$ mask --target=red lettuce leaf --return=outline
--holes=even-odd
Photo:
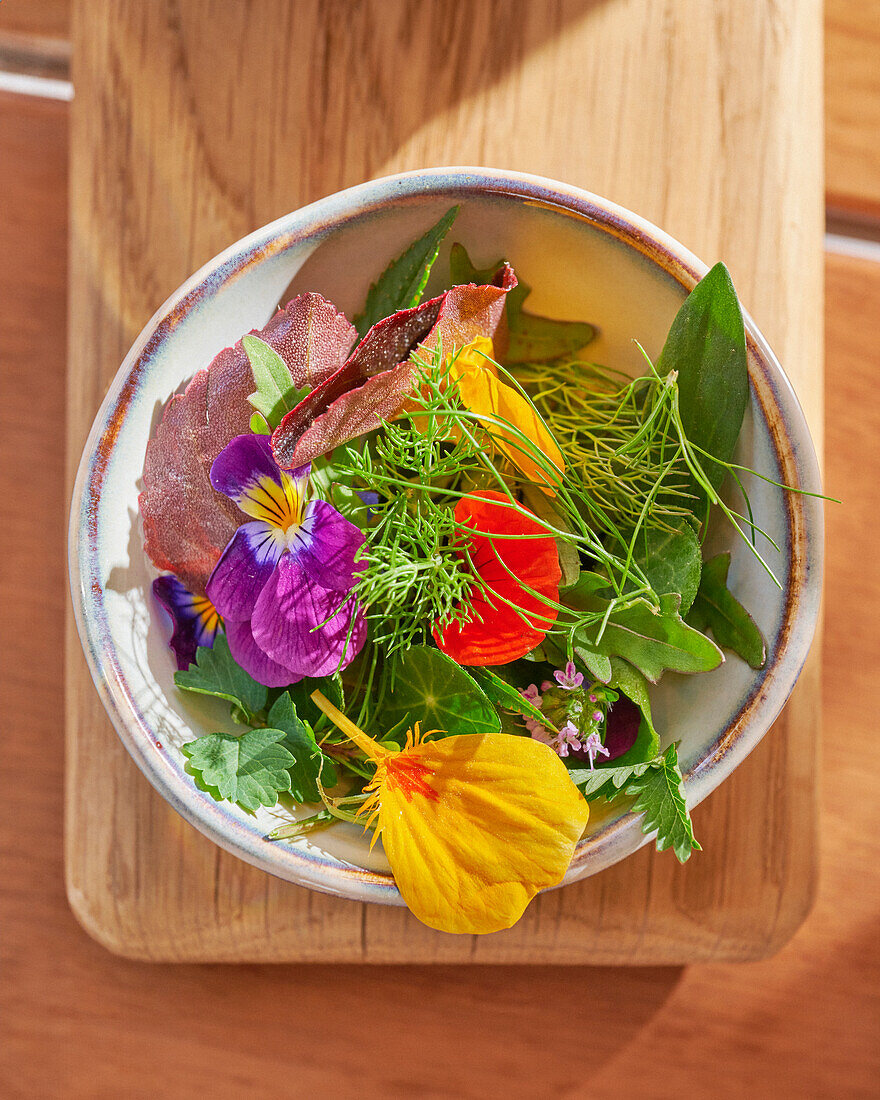
[[[514,272],[506,263],[498,272],[492,285],[460,285],[414,308],[398,312],[372,326],[346,363],[283,418],[271,437],[274,457],[281,468],[290,469],[306,464],[335,447],[376,428],[403,410],[414,383],[417,368],[410,358],[420,345],[431,351],[440,339],[445,348],[461,347],[480,335],[490,337],[503,347],[506,340],[504,306],[506,293],[517,284]]]
[[[247,399],[255,385],[247,356],[240,342],[220,352],[206,369],[197,372],[182,394],[176,394],[164,408],[162,419],[147,447],[140,504],[146,552],[157,568],[174,573],[193,593],[202,594],[214,565],[237,527],[247,519],[234,503],[211,486],[209,476],[212,463],[234,436],[248,432],[252,408]],[[296,385],[319,384],[338,371],[349,352],[357,332],[344,316],[319,295],[309,293],[294,298],[270,320],[265,329],[251,332],[273,347],[285,361]]]

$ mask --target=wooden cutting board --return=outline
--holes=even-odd
[[[188,0],[181,4],[75,0],[73,26],[74,72],[68,421],[70,482],[90,423],[113,374],[139,330],[170,291],[207,259],[251,229],[329,192],[392,171],[447,164],[481,164],[556,177],[605,195],[660,224],[708,262],[724,257],[743,298],[793,379],[819,444],[822,430],[822,228],[821,4],[816,0],[561,0],[377,0],[373,2]],[[90,681],[70,616],[67,631],[66,867],[69,902],[86,929],[111,950],[135,958],[184,961],[571,962],[652,964],[758,958],[774,951],[791,935],[811,906],[815,881],[818,649],[775,728],[739,770],[694,813],[704,850],[683,867],[649,848],[590,880],[541,896],[513,930],[477,939],[428,931],[404,910],[366,906],[293,887],[230,857],[182,821],[154,792],[117,741]]]

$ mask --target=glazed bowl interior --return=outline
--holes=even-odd
[[[379,845],[372,853],[360,828],[341,824],[293,844],[269,843],[264,834],[297,815],[291,806],[251,814],[200,791],[185,770],[181,744],[215,729],[232,729],[227,708],[176,690],[167,627],[149,593],[154,572],[142,549],[137,501],[146,445],[168,398],[225,346],[266,323],[278,305],[298,291],[317,290],[353,317],[377,273],[454,203],[461,207],[428,289],[441,288],[450,242],[463,241],[478,267],[506,257],[533,291],[526,305],[531,312],[597,323],[602,333],[588,349],[590,359],[635,373],[645,367],[638,343],[656,360],[673,316],[706,266],[653,226],[599,198],[551,181],[485,170],[447,169],[380,180],[325,199],[268,226],[228,249],[176,292],[149,323],[119,371],[86,445],[72,504],[70,554],[71,584],[79,629],[95,684],[126,747],[157,789],[194,825],[231,852],[290,881],[355,898],[395,903],[400,900]],[[753,748],[782,707],[803,663],[817,616],[821,566],[821,508],[814,499],[793,496],[755,477],[745,478],[755,515],[782,550],[776,555],[764,544],[781,586],[776,586],[741,542],[722,530],[716,532],[717,549],[732,549],[731,588],[755,617],[768,642],[768,665],[757,673],[733,655],[714,673],[691,677],[667,675],[654,692],[655,718],[665,744],[677,740],[690,805],[702,800]],[[818,487],[815,457],[803,416],[782,370],[748,318],[751,400],[737,458],[775,480],[810,489]],[[637,820],[623,811],[595,812],[569,872],[568,881],[593,873],[629,854],[645,841]]]

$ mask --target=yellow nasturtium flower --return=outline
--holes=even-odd
[[[537,892],[561,882],[589,817],[589,807],[555,752],[537,739],[506,734],[460,735],[425,742],[417,729],[409,732],[404,749],[387,748],[365,734],[319,692],[312,693],[312,700],[376,765],[376,774],[367,788],[370,797],[361,810],[381,838],[395,881],[410,910],[426,925],[450,933],[489,933],[513,926]]]
[[[477,337],[458,352],[449,364],[450,378],[457,382],[459,395],[463,405],[479,417],[496,418],[508,422],[528,439],[562,474],[565,468],[564,458],[555,440],[533,408],[515,388],[500,380],[492,358],[494,353],[492,341],[485,337]],[[555,496],[555,475],[541,466],[530,453],[526,444],[511,430],[488,419],[486,426],[499,448],[522,473],[549,495]]]

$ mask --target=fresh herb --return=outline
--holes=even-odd
[[[437,223],[388,266],[376,282],[370,286],[367,296],[364,311],[354,318],[359,336],[363,337],[373,325],[396,311],[413,307],[419,304],[441,244],[458,214],[459,207],[455,205]]]
[[[242,344],[247,355],[257,389],[247,399],[257,411],[251,421],[252,430],[257,430],[257,434],[265,434],[265,430],[277,427],[284,415],[295,407],[308,391],[310,387],[297,388],[294,384],[291,372],[279,354],[261,339],[252,335],[242,337]],[[262,423],[254,419],[258,414],[262,419]]]
[[[498,732],[501,720],[490,700],[471,675],[438,649],[424,646],[413,646],[404,654],[391,662],[390,675],[394,681],[382,711],[384,721],[388,729],[400,723],[413,727],[418,722],[425,734],[434,731],[478,734]]]
[[[196,666],[186,671],[179,671],[174,674],[174,681],[179,688],[196,693],[218,697],[232,704],[233,717],[245,723],[251,722],[258,713],[265,708],[268,697],[268,689],[252,678],[232,657],[225,635],[219,634],[212,647],[199,647],[196,653]]]
[[[689,623],[697,630],[711,630],[718,645],[733,651],[755,669],[762,669],[766,659],[766,646],[762,635],[753,618],[731,593],[726,585],[730,563],[730,553],[725,551],[704,563],[699,590],[688,618]]]
[[[290,794],[296,802],[320,802],[319,780],[324,787],[333,787],[337,781],[336,770],[331,760],[325,757],[317,743],[312,728],[300,719],[289,692],[285,692],[274,702],[267,719],[267,726],[284,731],[285,736],[281,744],[292,756],[293,762],[290,766]]]
[[[277,804],[279,794],[291,790],[290,768],[295,764],[294,757],[281,743],[287,736],[284,730],[262,728],[245,731],[240,737],[222,732],[208,734],[182,746],[182,750],[189,759],[189,768],[200,776],[204,783],[217,789],[221,796],[237,803],[249,812],[254,812],[261,806],[271,807]]]

